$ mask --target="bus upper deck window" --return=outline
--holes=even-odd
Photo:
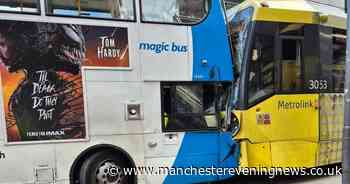
[[[166,1],[162,0],[141,0],[142,12],[142,21],[153,22],[169,23],[184,24],[194,24],[199,22],[207,16],[209,9],[209,0],[170,0]]]
[[[85,17],[102,18],[123,20],[135,20],[134,9],[134,0],[47,0],[47,13],[52,15],[67,16],[76,16]]]
[[[20,12],[31,13],[35,13],[35,14],[40,12],[39,10],[40,4],[39,0],[0,0],[0,11],[11,12]]]

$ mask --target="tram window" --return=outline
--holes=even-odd
[[[39,0],[0,0],[0,11],[13,12],[37,13],[41,12],[39,11],[40,7],[40,4]]]
[[[200,130],[217,129],[219,120],[218,119],[217,113],[225,108],[221,106],[225,105],[228,95],[228,87],[224,87],[220,85],[212,84],[164,84],[162,87],[162,105],[163,131],[177,131]]]
[[[343,91],[344,87],[345,77],[345,72],[346,52],[346,31],[344,30],[334,29],[333,34],[333,64],[332,71],[334,84],[333,86],[333,90],[339,92],[339,91]]]
[[[289,60],[296,61],[297,59],[297,40],[286,39],[282,41],[282,60]]]
[[[160,0],[141,0],[142,19],[143,21],[152,22],[168,23],[183,24],[194,24],[199,22],[206,17],[209,11],[209,0],[166,0],[168,1]]]
[[[247,49],[248,32],[249,32],[251,26],[250,22],[253,14],[253,8],[247,8],[237,13],[233,19],[229,24],[229,32],[232,46],[233,46],[232,50],[234,62],[235,64],[235,68],[240,74],[244,54]]]
[[[305,24],[289,24],[281,23],[279,26],[279,36],[281,40],[281,51],[280,55],[281,69],[281,78],[282,80],[280,84],[282,92],[290,92],[301,91],[303,88],[302,77],[302,66],[304,57],[303,56],[303,46],[304,32]]]
[[[273,37],[263,36],[257,36],[255,40],[255,47],[252,52],[252,57],[250,63],[249,69],[248,84],[248,92],[249,98],[248,102],[251,103],[259,99],[268,95],[272,94],[274,90],[274,50]]]
[[[332,92],[342,92],[344,89],[345,70],[346,52],[346,38],[347,38],[345,30],[327,28],[323,28],[322,34],[327,34],[329,39],[323,39],[321,43],[321,47],[326,44],[330,45],[330,49],[324,52],[328,52],[329,57],[325,57],[328,59],[322,59],[322,74],[326,80],[325,80],[327,87],[327,91]]]
[[[281,56],[282,62],[281,60],[282,68],[282,91],[298,91],[302,89],[302,85],[301,66],[301,58],[302,60],[301,53],[301,42],[300,40],[288,39],[283,39],[282,42],[282,58]]]
[[[320,41],[319,32],[319,26],[315,25],[305,25],[304,32],[303,47],[302,51],[303,55],[303,81],[304,91],[309,92],[314,92],[327,87],[325,86],[317,86],[317,82],[324,81],[321,74],[320,55],[320,49],[319,45]]]
[[[274,76],[275,68],[275,64],[274,55],[275,57],[274,49],[275,51],[274,42],[274,29],[276,28],[275,24],[262,24],[258,23],[256,26],[254,43],[249,64],[248,83],[248,103],[250,104],[262,98],[273,94],[275,86],[275,74]]]
[[[285,36],[303,36],[304,34],[304,29],[305,25],[303,24],[280,24],[280,29],[279,33],[282,37]]]
[[[83,17],[102,18],[124,20],[135,20],[134,9],[134,0],[47,0],[47,13],[52,15],[67,16],[78,16]]]

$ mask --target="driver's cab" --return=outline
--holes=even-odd
[[[161,87],[162,89],[163,113],[163,130],[167,132],[180,131],[214,131],[219,129],[223,126],[225,110],[227,105],[231,87],[231,82],[221,83],[208,83],[199,82],[195,83],[189,82],[179,82],[177,83],[163,83]]]

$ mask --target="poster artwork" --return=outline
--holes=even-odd
[[[6,127],[7,139],[9,143],[36,141],[75,140],[86,139],[86,123],[84,111],[84,102],[82,84],[82,66],[109,67],[129,67],[128,39],[127,28],[120,28],[89,26],[71,25],[47,23],[41,23],[1,20],[0,25],[0,68],[3,99]]]

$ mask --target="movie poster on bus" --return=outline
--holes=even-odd
[[[84,26],[83,29],[85,33],[87,52],[87,59],[84,64],[84,66],[108,67],[121,68],[130,68],[129,57],[128,37],[127,28],[120,28],[98,27],[94,27]]]
[[[0,25],[0,63],[2,99],[6,134],[8,143],[16,143],[56,141],[87,140],[87,125],[85,114],[82,75],[82,66],[106,67],[129,67],[127,28],[120,28],[43,23],[12,21],[1,20]]]

